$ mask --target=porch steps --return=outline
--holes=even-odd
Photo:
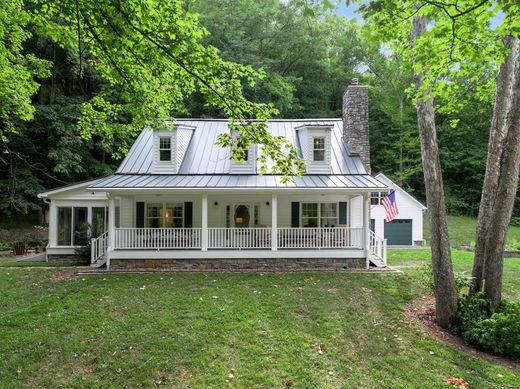
[[[378,268],[382,268],[386,267],[386,266],[383,260],[380,260],[382,259],[372,257],[371,259],[370,257],[370,263],[374,266]]]
[[[96,261],[91,263],[90,267],[93,268],[99,268],[106,264],[106,262],[107,262],[105,257],[103,257],[96,260]]]

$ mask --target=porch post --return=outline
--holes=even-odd
[[[271,250],[273,251],[277,251],[277,200],[277,196],[276,194],[272,194],[271,205],[272,211],[271,242]]]
[[[368,269],[370,265],[370,235],[369,231],[370,225],[370,197],[367,193],[363,195],[364,205],[364,229],[365,241],[366,263],[366,268]]]
[[[201,250],[203,251],[207,251],[208,247],[208,199],[207,194],[203,194],[202,197],[202,214],[201,229],[202,227],[201,236]]]
[[[57,207],[55,201],[50,200],[49,213],[49,246],[54,248],[57,244],[57,232],[58,216]]]
[[[108,231],[108,240],[109,244],[108,245],[106,263],[107,269],[110,269],[110,252],[115,249],[115,198],[112,196],[110,196],[109,200]]]

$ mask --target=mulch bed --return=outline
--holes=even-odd
[[[499,356],[483,351],[477,349],[466,343],[462,337],[438,326],[435,321],[435,302],[434,297],[430,295],[426,295],[421,298],[416,300],[407,306],[406,313],[407,320],[411,323],[416,322],[420,323],[425,330],[443,342],[463,353],[480,358],[492,363],[498,364],[514,371],[520,371],[520,362],[507,357]]]

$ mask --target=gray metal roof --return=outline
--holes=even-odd
[[[300,177],[293,177],[292,182],[285,184],[281,183],[282,177],[273,175],[233,175],[229,174],[207,175],[153,175],[149,174],[141,175],[127,175],[117,174],[97,181],[88,187],[87,190],[130,189],[163,189],[167,188],[174,189],[199,189],[232,188],[236,189],[247,188],[299,189],[312,188],[345,189],[385,189],[386,186],[369,175],[365,174],[345,175],[308,175]]]
[[[179,174],[228,174],[231,169],[230,152],[229,148],[225,148],[215,145],[218,135],[222,133],[229,133],[228,123],[227,119],[177,119],[176,124],[193,127],[194,132],[179,169]],[[331,174],[336,175],[367,174],[360,158],[356,155],[349,155],[346,144],[342,141],[342,119],[293,119],[287,120],[273,119],[268,122],[268,127],[273,136],[283,136],[298,147],[296,128],[304,125],[315,126],[332,126],[332,134]],[[153,131],[144,129],[135,142],[128,155],[121,164],[116,173],[127,174],[151,174],[153,158]]]

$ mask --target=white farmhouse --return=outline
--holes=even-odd
[[[379,172],[375,177],[378,181],[383,183],[389,188],[382,192],[373,192],[371,196],[371,229],[377,235],[386,239],[388,245],[400,246],[423,245],[423,214],[426,209],[426,207],[385,175]],[[391,191],[395,191],[396,200],[399,213],[393,221],[389,223],[385,222],[386,213],[384,208],[379,202]]]
[[[50,205],[48,260],[60,260],[74,255],[80,224],[89,223],[93,234],[91,265],[95,267],[120,268],[158,268],[174,270],[243,269],[285,269],[306,270],[358,268],[367,268],[371,265],[383,266],[386,260],[384,241],[370,230],[370,193],[387,190],[386,185],[370,175],[368,131],[368,88],[354,83],[348,87],[344,97],[343,119],[274,119],[269,121],[268,129],[274,136],[283,136],[293,143],[307,163],[306,174],[283,184],[279,175],[258,175],[257,157],[261,155],[261,146],[252,146],[244,162],[232,162],[229,149],[215,146],[218,134],[231,133],[226,119],[175,119],[171,131],[144,129],[115,173],[111,176],[48,191],[39,195]]]

